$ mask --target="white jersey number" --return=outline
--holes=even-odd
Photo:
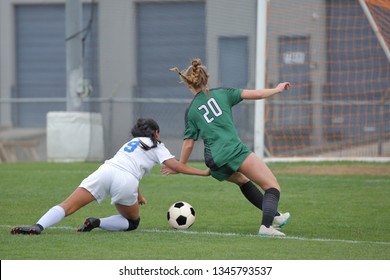
[[[223,113],[221,109],[218,104],[214,98],[210,98],[207,103],[208,106],[204,105],[199,106],[198,109],[199,111],[203,110],[205,111],[203,115],[203,116],[207,123],[211,123],[214,119],[214,118],[219,116]],[[214,117],[213,116],[211,115],[214,115]]]

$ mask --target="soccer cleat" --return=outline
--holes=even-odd
[[[287,213],[280,213],[280,216],[275,216],[273,222],[273,227],[278,228],[282,228],[287,223],[291,216],[289,212],[285,212]]]
[[[77,228],[77,232],[89,232],[95,228],[99,227],[100,225],[100,219],[95,218],[91,217],[89,218],[87,218],[84,222],[84,224]]]
[[[259,230],[259,235],[265,237],[284,237],[285,235],[285,234],[279,231],[273,227],[271,225],[268,229],[266,226],[262,225],[261,226]]]
[[[11,234],[23,234],[34,235],[38,235],[42,232],[43,228],[41,225],[37,224],[35,224],[35,225],[19,227],[15,227],[11,229]]]

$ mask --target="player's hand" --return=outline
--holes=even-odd
[[[160,174],[161,172],[164,176],[165,175],[177,174],[177,172],[165,166],[160,169]]]
[[[275,88],[277,88],[279,92],[284,92],[282,91],[289,90],[291,86],[292,85],[288,82],[282,82],[284,83],[279,83],[277,87]]]
[[[138,201],[139,205],[142,205],[147,204],[147,200],[142,196],[138,196]]]

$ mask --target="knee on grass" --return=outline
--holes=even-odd
[[[130,231],[134,230],[138,227],[140,222],[140,218],[139,218],[136,220],[127,219],[129,224],[129,226],[127,230],[124,231]]]

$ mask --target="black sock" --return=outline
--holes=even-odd
[[[36,224],[36,226],[38,226],[42,232],[44,230],[43,226],[39,224]]]
[[[243,194],[249,202],[250,202],[256,207],[261,210],[262,210],[263,199],[263,195],[259,189],[250,181],[248,181],[248,182],[240,186],[240,189]]]
[[[271,188],[266,191],[263,198],[263,212],[262,225],[264,225],[267,227],[271,226],[274,218],[277,211],[278,203],[280,195],[280,191],[274,188]]]
[[[129,226],[127,230],[125,231],[128,231],[135,230],[138,226],[140,222],[140,218],[136,219],[138,220],[133,220],[127,219],[129,223]]]
[[[259,189],[250,181],[248,181],[248,182],[240,186],[240,189],[243,194],[249,202],[250,202],[256,207],[261,210],[264,208],[262,208],[263,204],[263,195]],[[279,216],[280,214],[278,211],[275,215],[275,216]]]

